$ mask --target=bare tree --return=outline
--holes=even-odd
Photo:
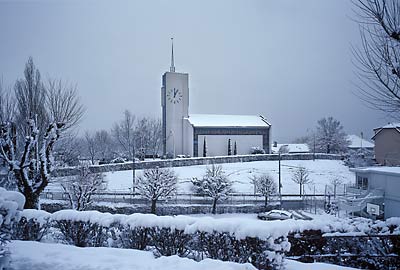
[[[153,168],[144,170],[143,175],[138,177],[137,182],[137,188],[140,194],[147,199],[151,201],[151,213],[156,214],[156,204],[159,199],[167,197],[172,194],[176,192],[177,184],[177,177],[175,173],[172,169],[167,168],[163,169],[157,168]]]
[[[0,156],[5,160],[9,167],[9,171],[13,172],[17,183],[18,190],[23,193],[26,199],[24,207],[29,209],[34,208],[38,208],[39,197],[41,193],[48,184],[50,179],[50,173],[53,167],[53,159],[52,155],[54,146],[59,137],[60,131],[63,125],[62,123],[53,123],[49,125],[42,138],[39,142],[39,131],[34,120],[28,122],[30,130],[25,139],[25,143],[22,151],[18,151],[16,144],[17,138],[16,129],[14,125],[10,123],[2,124],[0,128]]]
[[[98,155],[98,148],[96,145],[96,141],[94,135],[93,135],[88,132],[85,133],[85,138],[86,152],[93,166],[94,164],[95,166],[95,160],[97,159]]]
[[[2,82],[0,79],[0,123],[11,122],[14,120],[15,114],[15,100],[12,95],[12,93],[10,89],[4,87]]]
[[[228,194],[232,192],[232,182],[226,174],[221,165],[217,165],[213,164],[211,167],[207,167],[205,173],[202,178],[195,178],[197,177],[192,178],[193,189],[197,194],[204,195],[208,197],[212,198],[212,213],[216,215],[216,206],[218,201],[221,200],[226,199]]]
[[[355,11],[360,28],[362,44],[360,48],[353,49],[353,53],[355,58],[355,64],[358,71],[358,75],[360,82],[358,86],[358,93],[361,99],[368,105],[373,108],[383,111],[395,117],[400,117],[400,67],[399,63],[400,59],[400,2],[397,0],[352,0],[355,7]]]
[[[332,117],[323,118],[318,121],[317,124],[315,136],[315,148],[321,152],[330,153],[339,153],[346,152],[349,142],[345,133],[343,127],[340,122]]]
[[[134,156],[134,140],[135,126],[134,128],[135,122],[135,117],[129,110],[125,110],[124,114],[124,118],[119,122],[114,124],[114,126],[112,130],[112,134],[118,146],[122,152],[128,159],[133,160]]]
[[[71,208],[79,211],[83,211],[89,208],[93,202],[93,194],[105,188],[106,183],[102,174],[100,173],[91,173],[88,166],[83,166],[79,168],[79,173],[78,175],[66,177],[61,183],[61,185],[65,193],[67,194],[69,202]]]
[[[108,131],[104,130],[99,130],[101,131],[96,131],[94,138],[95,146],[97,150],[95,151],[99,154],[98,155],[102,162],[108,162],[112,157],[112,150],[111,152],[112,144],[112,140],[110,135]]]
[[[343,185],[343,180],[337,176],[333,178],[332,178],[330,182],[333,187],[334,197],[335,199],[336,197],[337,191],[337,187],[341,185],[342,183]]]
[[[82,118],[84,114],[84,108],[79,99],[76,86],[70,85],[59,80],[50,79],[46,87],[46,108],[49,112],[52,121],[65,123],[64,129],[68,129],[78,124]]]
[[[158,156],[161,150],[162,142],[162,123],[160,119],[151,119],[153,118],[149,119],[149,135],[150,139],[149,146],[149,154],[150,152],[154,159],[154,157]]]
[[[41,76],[39,71],[34,64],[32,57],[29,57],[28,61],[25,66],[24,74],[24,78],[16,81],[14,88],[16,103],[17,114],[15,119],[21,140],[23,141],[27,135],[31,133],[31,126],[29,123],[31,119],[34,120],[39,131],[39,137],[41,137],[45,130],[49,122],[49,115],[45,108],[46,102],[46,91],[41,80]]]
[[[304,167],[298,167],[294,172],[292,176],[292,181],[298,184],[299,184],[299,195],[302,196],[304,189],[304,185],[311,183],[311,179],[309,177],[309,171]]]
[[[276,182],[272,176],[268,174],[262,174],[260,175],[256,175],[250,178],[255,187],[255,191],[258,193],[262,194],[265,198],[265,207],[269,206],[268,205],[268,198],[272,195],[276,194],[277,192],[277,186]]]
[[[84,151],[85,145],[85,141],[74,133],[70,132],[66,132],[63,136],[60,137],[54,149],[54,155],[57,166],[75,166],[79,165],[79,159]]]

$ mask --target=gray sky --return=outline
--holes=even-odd
[[[109,129],[115,121],[121,119],[123,110],[128,109],[140,116],[161,116],[160,98],[161,74],[169,69],[170,53],[170,36],[175,38],[175,64],[178,72],[188,72],[190,76],[190,113],[240,114],[264,114],[273,126],[273,140],[285,142],[305,134],[321,117],[332,116],[340,120],[348,133],[372,135],[372,129],[389,121],[383,114],[366,108],[353,93],[355,79],[354,68],[351,62],[351,45],[359,44],[358,26],[350,19],[353,15],[350,0],[240,0],[218,0],[186,1],[182,0],[136,1],[0,1],[0,75],[6,85],[13,84],[16,78],[22,77],[25,63],[30,55],[44,77],[62,78],[78,85],[79,93],[87,109],[86,115],[80,126],[80,130]]]

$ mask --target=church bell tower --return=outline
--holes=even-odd
[[[182,155],[184,154],[184,119],[188,117],[189,100],[188,73],[180,73],[175,71],[174,58],[173,38],[171,38],[172,47],[171,52],[171,63],[169,72],[165,72],[162,77],[161,97],[162,115],[162,126],[163,148],[163,155],[171,156]]]

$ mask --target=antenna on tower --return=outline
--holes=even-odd
[[[171,38],[172,47],[171,56],[171,61],[170,72],[175,72],[174,59],[174,55],[173,42],[173,38]]]

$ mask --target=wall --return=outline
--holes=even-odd
[[[375,157],[378,163],[382,165],[387,165],[391,166],[396,165],[400,165],[400,133],[393,129],[382,129],[375,137]]]
[[[135,169],[145,169],[157,167],[177,167],[212,164],[233,163],[242,162],[265,161],[271,161],[280,159],[278,154],[261,154],[259,155],[248,155],[228,156],[210,157],[186,158],[178,159],[160,160],[137,162],[135,164]],[[88,168],[93,172],[104,172],[115,171],[132,170],[132,162],[126,162],[128,163],[110,164],[91,166]],[[313,154],[281,154],[281,160],[313,160]],[[74,167],[62,168],[57,169],[52,172],[52,176],[61,176],[74,175],[78,174],[78,169]],[[344,159],[339,155],[331,154],[325,154],[315,153],[315,159],[336,160]]]
[[[206,138],[207,151],[207,155],[212,156],[219,156],[228,154],[228,139],[231,139],[231,150],[233,155],[235,140],[237,144],[238,155],[246,155],[251,153],[251,147],[257,146],[263,149],[263,140],[262,135],[198,135],[198,154],[202,157],[203,151],[204,138]]]

